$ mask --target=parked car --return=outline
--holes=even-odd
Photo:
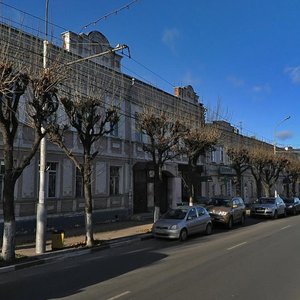
[[[275,219],[279,216],[286,216],[286,206],[282,198],[278,196],[276,197],[262,197],[258,199],[251,205],[250,212],[250,216],[261,216],[270,217]]]
[[[207,208],[211,217],[213,222],[225,224],[229,230],[231,229],[234,223],[239,223],[244,224],[246,215],[246,208],[243,199],[240,197],[213,197],[210,204]]]
[[[297,197],[293,197],[289,198],[282,198],[286,206],[286,212],[289,214],[295,215],[299,213],[300,211],[300,199]]]
[[[198,233],[203,232],[208,235],[212,233],[212,223],[211,218],[209,214],[205,208],[201,206],[181,206],[174,209],[169,210],[158,220],[153,224],[152,231],[154,237],[163,238],[175,239],[179,239],[182,241],[186,240],[188,236],[194,234]]]

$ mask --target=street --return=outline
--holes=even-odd
[[[242,227],[236,226],[230,231],[218,227],[212,236],[199,235],[191,238],[185,243],[165,240],[149,240],[129,245],[53,262],[48,264],[25,269],[0,275],[0,299],[26,299],[30,300],[59,299],[95,299],[99,300],[158,299],[262,299],[281,299],[290,300],[299,299],[300,289],[299,276],[300,256],[300,216],[257,222],[248,219],[249,226]]]

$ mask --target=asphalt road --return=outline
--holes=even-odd
[[[236,227],[230,231],[219,229],[211,236],[196,236],[183,243],[177,241],[155,240],[149,240],[134,244],[102,251],[92,254],[69,258],[44,265],[30,268],[0,275],[0,299],[10,300],[19,299],[25,300],[66,299],[129,300],[188,299],[231,299],[296,300],[300,298],[300,216],[298,216],[263,222],[247,221],[252,226]]]

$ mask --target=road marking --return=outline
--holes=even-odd
[[[238,244],[229,248],[227,248],[227,250],[231,250],[241,246],[247,244],[247,242],[243,242],[243,243]]]
[[[124,255],[137,253],[140,252],[146,251],[152,249],[148,247],[149,248],[144,248],[140,249],[127,252],[124,253]]]
[[[282,230],[286,229],[292,226],[290,225],[288,225],[284,227],[279,230]]]
[[[108,299],[106,300],[114,300],[126,295],[132,293],[130,291],[126,291],[120,294],[115,296]]]

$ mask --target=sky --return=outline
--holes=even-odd
[[[239,129],[242,134],[253,136],[271,143],[275,142],[282,147],[290,146],[300,149],[300,129],[299,125],[300,103],[300,24],[299,20],[300,4],[299,0],[160,0],[49,0],[49,30],[53,36],[57,37],[66,29],[77,33],[98,30],[106,36],[112,46],[124,43],[130,47],[131,58],[124,57],[122,61],[122,71],[172,94],[175,86],[192,85],[200,100],[208,110],[207,117],[227,121]],[[45,15],[45,0],[0,0],[0,13],[25,24],[29,24],[33,27],[39,26],[43,30]]]

